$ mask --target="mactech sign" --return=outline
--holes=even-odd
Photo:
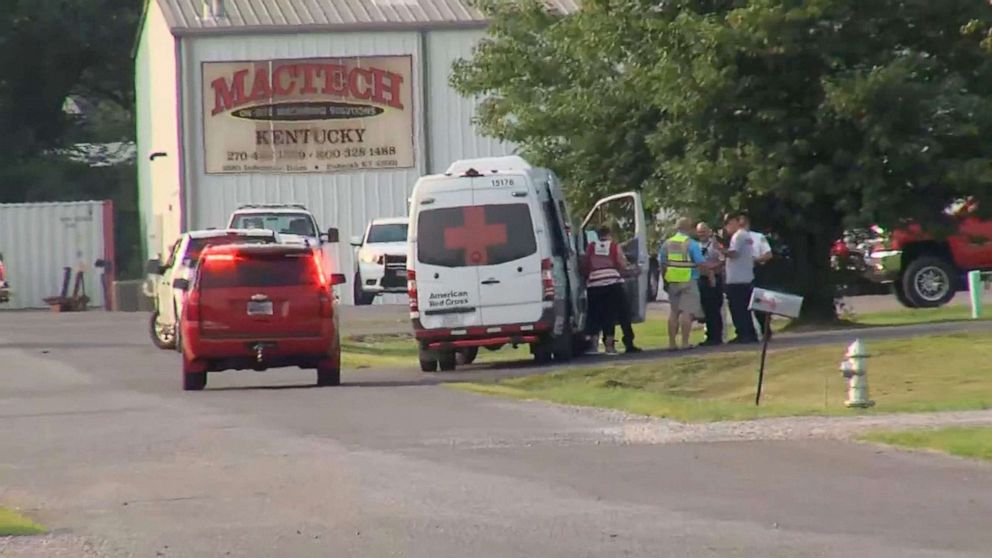
[[[414,167],[414,137],[411,56],[371,56],[349,58],[203,63],[203,102],[205,169],[207,173],[318,173]]]

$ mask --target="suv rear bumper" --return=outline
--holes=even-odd
[[[289,366],[298,366],[302,368],[315,368],[319,362],[331,361],[340,365],[340,349],[334,336],[280,338],[204,338],[196,332],[191,334],[188,327],[184,327],[182,338],[183,358],[195,365],[191,368],[207,371],[215,371],[235,369],[250,369],[259,370]]]
[[[880,283],[888,283],[897,280],[902,270],[902,250],[885,250],[874,252],[865,257],[866,268],[865,273],[865,277],[870,281]]]

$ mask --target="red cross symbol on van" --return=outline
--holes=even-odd
[[[444,229],[444,237],[445,249],[450,250],[465,249],[465,265],[486,265],[488,261],[488,247],[506,244],[508,240],[506,224],[486,224],[485,208],[477,206],[463,207],[463,226]]]

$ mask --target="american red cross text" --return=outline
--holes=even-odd
[[[465,265],[486,265],[488,261],[488,247],[506,244],[508,240],[506,224],[486,224],[485,207],[472,206],[463,208],[464,226],[445,228],[444,233],[445,250],[465,249]]]

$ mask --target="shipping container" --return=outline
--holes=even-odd
[[[98,261],[114,261],[113,226],[113,207],[111,201],[0,204],[0,253],[3,257],[11,292],[10,302],[0,305],[0,310],[46,307],[45,298],[60,295],[65,267],[72,269],[72,280],[69,287],[70,296],[78,271],[83,271],[85,293],[89,298],[89,306],[99,308],[105,305],[102,283],[103,267],[98,267]]]

